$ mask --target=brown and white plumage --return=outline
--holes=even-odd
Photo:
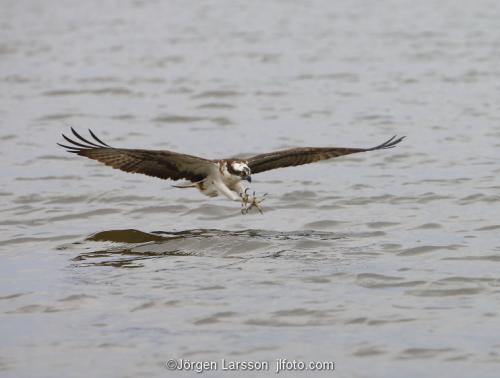
[[[78,141],[70,139],[66,135],[62,134],[63,138],[72,145],[57,144],[67,149],[67,151],[99,161],[114,168],[133,173],[140,173],[164,179],[170,179],[174,180],[185,179],[192,181],[199,181],[205,178],[215,166],[213,162],[209,160],[197,157],[164,150],[151,150],[114,148],[103,142],[90,130],[89,131],[94,140],[90,141],[84,138],[72,128],[71,129]]]
[[[356,148],[345,148],[333,147],[319,148],[305,147],[288,149],[254,156],[248,159],[248,165],[253,173],[258,173],[274,169],[302,165],[334,158],[345,155],[361,152],[392,148],[404,139],[404,137],[397,138],[394,136],[378,146],[366,149]]]
[[[257,155],[246,159],[229,159],[211,160],[185,154],[164,150],[126,149],[112,147],[102,141],[89,129],[91,140],[83,137],[72,128],[74,139],[61,135],[69,144],[58,144],[69,152],[97,160],[114,168],[133,173],[139,173],[164,179],[179,180],[185,179],[193,183],[189,185],[182,185],[177,187],[197,187],[204,195],[215,196],[222,194],[233,200],[240,200],[245,194],[245,190],[241,183],[242,179],[251,182],[251,174],[263,172],[279,168],[302,165],[355,153],[393,148],[405,138],[394,137],[379,145],[368,149],[356,148],[341,148],[337,147],[315,148],[310,147],[289,149]]]

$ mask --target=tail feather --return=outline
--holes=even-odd
[[[195,182],[190,182],[188,183],[175,185],[171,185],[172,187],[179,188],[196,188],[198,184],[199,184],[205,181],[205,179]]]

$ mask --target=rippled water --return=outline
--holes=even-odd
[[[500,308],[500,167],[500,64],[499,3],[494,1],[381,1],[249,2],[221,1],[37,2],[5,0],[0,13],[0,233],[0,375],[7,377],[169,376],[164,364],[168,358],[201,359],[335,361],[338,377],[465,376],[496,377],[500,360],[499,318]],[[115,146],[172,149],[212,158],[265,152],[290,146],[374,146],[394,134],[408,136],[396,149],[356,155],[313,165],[268,172],[254,176],[253,189],[268,196],[263,214],[240,215],[239,206],[221,198],[205,198],[195,191],[172,188],[169,182],[112,170],[92,161],[65,153],[54,144],[71,125],[82,132],[89,127]],[[223,372],[205,372],[206,376],[222,376]]]

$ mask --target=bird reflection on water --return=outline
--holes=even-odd
[[[226,258],[236,258],[243,259],[257,257],[277,257],[284,251],[292,251],[295,243],[308,241],[326,242],[347,237],[337,233],[313,231],[282,232],[258,230],[231,231],[214,229],[196,229],[173,232],[161,231],[145,232],[133,229],[126,230],[111,230],[99,232],[88,237],[84,243],[87,248],[91,242],[108,243],[105,247],[89,252],[82,252],[71,260],[81,266],[109,266],[123,268],[135,268],[143,266],[139,261],[163,258],[169,256],[206,256],[215,255]]]

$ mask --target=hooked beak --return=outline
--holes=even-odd
[[[248,181],[250,184],[252,180],[250,175],[249,175],[244,178],[244,179]]]

